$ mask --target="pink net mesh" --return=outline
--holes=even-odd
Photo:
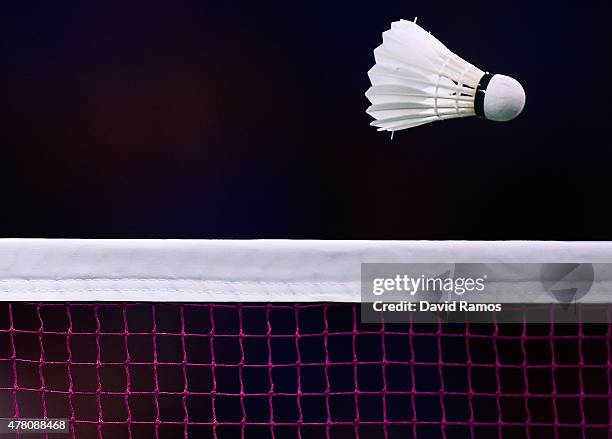
[[[360,324],[358,304],[76,304],[20,303],[0,306],[0,417],[42,417],[70,419],[73,437],[139,438],[144,437],[279,438],[522,438],[606,438],[612,435],[611,325],[607,324],[506,324]]]

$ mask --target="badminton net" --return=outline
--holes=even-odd
[[[46,294],[58,294],[47,278],[27,277],[35,286],[20,290],[21,297],[36,292],[44,301],[5,302],[0,307],[0,418],[68,418],[72,437],[131,438],[149,437],[274,438],[522,438],[608,438],[612,432],[611,324],[522,323],[518,324],[479,324],[361,323],[359,302],[346,289],[352,275],[344,251],[359,259],[384,260],[385,256],[369,247],[366,253],[342,246],[341,270],[337,270],[338,258],[326,256],[324,266],[337,271],[341,278],[317,282],[326,286],[311,293],[318,301],[236,301],[239,296],[267,298],[243,279],[228,285],[221,298],[209,292],[199,301],[183,301],[170,292],[166,302],[116,300],[122,285],[107,289],[96,287],[93,302],[78,301],[78,286],[89,288],[84,294],[92,295],[92,275],[76,279],[73,272],[59,289],[68,297],[63,301],[48,301]],[[283,283],[273,278],[264,289],[277,298],[279,289],[305,297],[301,277],[286,268],[282,270]],[[11,264],[10,289],[26,278],[13,275],[26,267],[13,257]],[[318,300],[341,285],[343,301]],[[168,285],[147,287],[155,298]],[[55,269],[31,263],[38,273]],[[220,273],[227,261],[216,261],[215,273]],[[306,269],[310,269],[306,250],[300,249]],[[128,295],[138,295],[135,286],[127,283]],[[457,249],[471,258],[471,250]],[[215,291],[223,287],[215,278]],[[384,249],[394,259],[399,254]],[[293,249],[282,260],[292,259]],[[205,290],[194,287],[189,294]],[[189,259],[199,258],[189,251]]]

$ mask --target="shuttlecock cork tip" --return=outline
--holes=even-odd
[[[497,74],[493,75],[489,74],[485,74],[478,85],[475,102],[477,113],[487,119],[495,121],[508,121],[517,117],[522,111],[524,107],[526,99],[525,91],[518,81],[508,76]]]

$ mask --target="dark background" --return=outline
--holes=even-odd
[[[3,4],[1,33],[2,77],[0,188],[0,236],[7,237],[430,239],[612,239],[609,217],[612,151],[610,137],[610,7],[606,1],[568,2],[374,2],[368,1],[240,2],[197,2],[158,6],[151,4],[93,7],[88,5],[28,4],[15,11]],[[370,127],[365,94],[374,50],[392,20],[415,18],[451,49],[484,70],[508,74],[522,81],[527,94],[526,111],[516,120],[505,125],[476,119],[447,121],[397,133],[394,140]]]

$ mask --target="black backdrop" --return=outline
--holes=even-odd
[[[93,8],[89,5],[29,4],[12,11],[4,4],[2,34],[3,83],[0,176],[0,237],[65,237],[409,239],[612,239],[609,219],[611,164],[609,63],[611,9],[607,2],[473,2],[370,2],[366,1],[238,2],[196,2],[162,7],[150,5]],[[448,121],[398,133],[393,140],[369,126],[365,96],[373,54],[391,20],[414,17],[454,51],[485,70],[508,74],[521,80],[528,96],[525,111],[517,120],[503,125],[475,119]]]

